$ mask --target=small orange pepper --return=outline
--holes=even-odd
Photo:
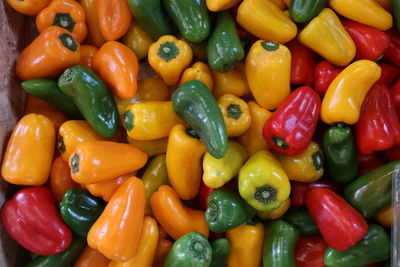
[[[37,14],[51,2],[51,0],[23,0],[25,1],[17,0],[7,0],[7,3],[16,11],[23,14],[32,16]]]
[[[193,63],[193,65],[189,68],[188,68],[184,71],[180,80],[180,85],[181,85],[186,82],[192,80],[198,80],[202,82],[208,87],[210,91],[212,91],[214,86],[214,82],[212,76],[211,71],[207,64],[204,63],[200,61]]]
[[[102,35],[100,29],[95,4],[96,0],[81,0],[80,2],[85,12],[86,22],[88,29],[88,40],[90,44],[92,44],[98,48],[106,42],[106,41]]]
[[[80,255],[76,262],[75,261],[74,267],[108,267],[110,260],[97,250],[93,249],[88,246],[86,246],[82,253]]]
[[[51,167],[50,176],[50,186],[54,196],[57,202],[61,202],[66,191],[72,188],[80,188],[79,184],[72,180],[70,173],[70,169],[68,163],[63,160],[61,156],[58,156],[53,162]]]
[[[107,202],[109,202],[113,195],[124,181],[130,177],[135,175],[136,173],[137,172],[133,172],[128,174],[120,176],[120,177],[102,182],[91,184],[86,185],[87,190],[94,196],[101,197]]]
[[[168,238],[167,234],[164,229],[160,226],[159,227],[159,237],[157,246],[155,254],[153,263],[153,267],[164,267],[164,263],[167,256],[173,245],[173,244]]]
[[[91,68],[94,55],[96,54],[98,50],[95,46],[89,45],[81,45],[80,50],[80,60],[79,65],[87,66],[87,67]]]
[[[214,88],[213,93],[216,98],[218,98],[225,94],[229,93],[234,95],[240,97],[246,94],[250,90],[247,81],[244,69],[244,65],[242,63],[238,63],[232,70],[225,72],[219,72],[212,69],[212,74],[214,81]]]
[[[150,157],[164,153],[166,153],[168,141],[168,137],[166,138],[157,139],[153,140],[147,140],[143,141],[133,139],[128,136],[128,143],[138,148],[143,151]]]

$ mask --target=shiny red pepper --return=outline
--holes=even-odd
[[[200,188],[197,196],[195,200],[196,202],[196,209],[205,210],[203,211],[207,210],[208,206],[207,198],[211,193],[219,188],[210,188],[205,185],[203,181],[201,181]],[[237,181],[231,181],[220,187],[220,188],[229,189],[227,190],[237,191]]]
[[[400,68],[400,33],[399,33],[394,29],[392,29],[387,32],[389,35],[391,39],[391,41],[389,45],[384,54],[384,58],[388,61]]]
[[[324,267],[323,259],[324,257],[324,253],[328,246],[324,240],[320,235],[314,235],[312,236],[300,236],[297,242],[295,250],[295,259],[296,267]]]
[[[316,55],[308,48],[301,44],[296,38],[286,44],[289,49],[291,54],[291,72],[290,83],[292,84],[307,85],[312,86],[314,83],[314,70],[317,64]]]
[[[385,164],[386,163],[381,156],[377,155],[376,153],[369,155],[364,155],[360,153],[357,153],[357,161],[359,168],[358,172],[358,176],[360,176],[376,168]]]
[[[334,249],[339,251],[343,251],[353,246],[364,237],[368,230],[368,225],[362,215],[341,197],[331,190],[327,188],[318,187],[308,190],[306,196],[306,202],[307,208],[314,221],[319,229],[322,236],[327,244]]]
[[[381,69],[381,75],[378,81],[376,82],[379,83],[384,84],[384,85],[389,87],[390,86],[400,77],[400,70],[391,64],[387,63],[382,63],[382,62],[378,64]]]
[[[310,183],[301,182],[293,181],[291,182],[292,202],[291,202],[294,207],[301,207],[305,206],[305,199],[307,190],[311,189],[312,188],[319,187],[328,188],[338,193],[340,192],[341,188],[340,186],[334,183],[329,180],[324,179],[320,179],[320,180]]]
[[[324,96],[330,84],[333,80],[342,70],[342,68],[335,67],[334,65],[327,61],[320,61],[315,68],[314,73],[315,77],[314,88],[320,96]]]
[[[29,187],[22,189],[15,194],[13,198],[7,201],[3,206],[1,212],[1,217],[3,225],[8,234],[22,246],[31,252],[43,255],[52,255],[57,254],[67,249],[71,242],[72,238],[72,233],[60,216],[55,204],[52,192],[48,187],[41,186]]]
[[[400,143],[400,125],[399,121],[390,92],[385,85],[376,83],[368,92],[362,106],[359,120],[355,126],[355,133],[358,150],[361,154],[369,155],[375,152],[388,149],[395,145]]]
[[[399,79],[390,87],[390,91],[393,101],[394,106],[396,110],[396,112],[399,118],[400,118],[400,79]]]
[[[306,149],[310,142],[315,130],[319,118],[321,103],[319,95],[310,86],[302,86],[293,91],[283,102],[266,122],[263,129],[263,136],[270,148],[280,153],[292,156],[297,155]]]

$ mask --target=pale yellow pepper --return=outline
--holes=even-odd
[[[218,98],[223,95],[228,93],[240,97],[244,95],[249,91],[249,87],[247,82],[243,64],[239,63],[232,70],[225,72],[219,72],[212,69],[212,74],[214,81],[214,88],[213,93],[216,98]]]
[[[276,220],[280,218],[287,212],[291,205],[291,201],[289,197],[287,200],[280,205],[277,209],[270,211],[257,211],[257,216],[265,220]]]
[[[204,63],[200,61],[193,63],[193,65],[189,68],[188,68],[184,71],[180,80],[180,85],[181,85],[186,82],[192,80],[198,80],[202,82],[208,87],[210,91],[212,91],[214,86],[214,82],[212,76],[211,71],[207,64]]]
[[[210,11],[215,12],[226,10],[231,8],[241,1],[242,0],[206,0],[207,7]]]

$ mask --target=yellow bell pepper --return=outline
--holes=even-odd
[[[286,5],[284,1],[285,0],[268,0],[273,3],[278,7],[280,8],[278,9],[284,10],[286,9]]]
[[[276,157],[267,150],[261,150],[250,157],[241,169],[239,173],[239,179],[238,186],[240,195],[252,206],[257,210],[269,211],[278,208],[282,203],[288,199],[290,192],[290,185],[289,180]]]
[[[379,211],[375,216],[375,219],[383,226],[387,228],[389,228],[392,226],[393,216],[393,210],[392,205],[388,205],[380,210]]]
[[[205,147],[193,130],[186,129],[185,125],[179,124],[173,127],[169,135],[166,157],[167,168],[169,180],[172,186],[181,199],[186,200],[194,198],[197,194],[199,190],[201,178],[201,160],[202,156],[206,151]]]
[[[238,141],[245,147],[248,155],[251,156],[255,153],[259,151],[268,149],[267,143],[262,135],[262,130],[266,121],[269,119],[272,114],[271,112],[263,108],[254,101],[249,101],[248,105],[251,118],[251,124],[247,131],[238,137]]]
[[[207,64],[204,63],[200,61],[199,61],[195,63],[189,68],[188,68],[184,71],[180,80],[180,85],[181,85],[186,82],[192,80],[198,80],[202,82],[208,87],[210,91],[212,91],[214,86],[214,82],[212,76],[211,71]]]
[[[367,60],[359,60],[346,67],[332,82],[329,86],[327,91],[323,99],[321,109],[321,118],[325,123],[330,124],[338,122],[343,122],[351,125],[354,124],[358,121],[361,107],[365,97],[371,87],[380,77],[381,73],[381,69],[375,62]]]
[[[259,40],[253,44],[246,58],[245,68],[247,80],[252,94],[259,105],[269,110],[272,110],[278,107],[286,98],[290,92],[290,83],[291,55],[289,49],[285,46],[275,42]]]
[[[264,228],[263,224],[259,223],[254,225],[249,223],[234,228],[227,231],[226,236],[228,240],[231,247],[230,253],[228,257],[227,262],[228,267],[258,267],[261,265],[263,244],[264,236]]]
[[[192,60],[193,54],[192,50],[187,41],[179,40],[175,37],[170,35],[166,35],[159,38],[159,40],[151,45],[148,52],[148,59],[151,66],[156,72],[160,75],[167,85],[173,85],[178,82],[182,72],[189,66]]]
[[[239,6],[236,20],[247,31],[260,39],[271,40],[282,43],[288,42],[296,36],[297,32],[297,26],[290,18],[283,14],[282,10],[270,1],[262,0],[244,0]]]
[[[276,220],[280,218],[287,212],[291,205],[291,201],[289,197],[288,199],[281,204],[277,209],[270,211],[257,211],[257,216],[264,220]]]
[[[382,7],[388,11],[390,11],[392,8],[392,0],[375,0],[375,2],[376,2]]]
[[[393,20],[392,15],[388,12],[382,7],[374,0],[350,0],[352,1],[344,0],[329,0],[329,5],[339,14],[354,21],[367,25],[374,27],[383,31],[385,31],[391,28],[393,24]]]
[[[244,133],[249,128],[251,124],[251,120],[249,108],[246,102],[232,94],[225,94],[219,98],[217,102],[224,118],[225,123],[227,130],[227,135],[230,137],[235,137],[240,135]]]
[[[240,97],[244,95],[249,91],[249,87],[247,82],[243,64],[239,63],[231,70],[226,72],[219,72],[212,69],[212,74],[214,81],[214,88],[213,93],[216,98],[218,98],[223,95],[229,93],[234,95]]]
[[[148,54],[148,52],[149,48],[154,41],[153,40],[136,20],[133,20],[131,25],[127,32],[124,36],[122,40],[122,42],[132,50],[136,55],[139,59],[141,59],[145,58]]]
[[[241,1],[242,0],[206,0],[207,7],[210,11],[215,12],[226,10],[231,8]]]
[[[290,180],[304,182],[313,182],[321,178],[324,172],[323,167],[323,154],[318,144],[312,141],[311,141],[307,148],[300,154],[295,156],[290,156],[282,154],[276,153],[276,155],[281,164],[282,167],[285,172]]]
[[[316,17],[299,33],[298,38],[301,43],[314,51],[332,63],[339,66],[345,66],[349,64],[355,56],[356,50],[355,44],[335,13],[330,8],[324,8],[317,17]]]
[[[225,156],[220,159],[215,158],[207,152],[204,156],[203,161],[203,181],[206,186],[212,188],[217,188],[222,186],[228,182],[232,179],[238,174],[240,169],[246,160],[248,156],[244,147],[238,143],[233,141],[229,141],[228,146],[228,150]]]
[[[126,130],[129,137],[136,140],[153,140],[167,137],[172,127],[177,124],[182,122],[173,110],[171,101],[147,101],[149,102],[135,103],[127,107],[127,109],[124,114],[123,121],[123,125]]]
[[[147,140],[143,141],[131,139],[128,135],[128,143],[138,148],[144,152],[150,157],[164,153],[166,153],[168,141],[168,138],[164,138],[152,140]]]

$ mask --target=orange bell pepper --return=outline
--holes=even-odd
[[[102,35],[100,29],[98,18],[95,5],[96,0],[81,0],[80,2],[85,12],[86,22],[88,29],[88,40],[90,44],[92,44],[98,48],[106,42],[106,41]]]
[[[157,246],[156,251],[154,256],[153,267],[164,267],[164,263],[167,256],[173,245],[173,244],[168,238],[167,234],[164,229],[160,226],[159,227],[159,237]]]
[[[87,66],[87,67],[91,68],[92,66],[92,62],[93,58],[97,52],[98,50],[95,46],[89,45],[81,45],[80,50],[80,58],[79,65]]]
[[[214,88],[213,93],[216,98],[218,98],[227,93],[232,94],[238,97],[240,97],[244,95],[250,90],[248,85],[244,68],[244,64],[238,63],[232,70],[225,72],[219,72],[212,69],[212,74],[214,81]]]
[[[41,115],[35,114],[28,114],[19,121],[15,127],[8,142],[1,170],[1,174],[4,180],[10,183],[19,185],[34,186],[42,185],[47,181],[50,171],[54,152],[55,140],[55,130],[51,121],[47,118]]]
[[[77,2],[73,0],[53,0],[47,7],[40,11],[36,18],[36,26],[39,32],[40,33],[50,26],[58,26],[67,29],[78,43],[82,43],[85,39],[87,34],[87,29],[85,21],[85,14],[84,10],[81,5]]]
[[[25,1],[17,0],[7,0],[7,3],[16,11],[23,14],[32,16],[37,14],[38,13],[49,4],[51,0],[23,0]]]
[[[80,255],[76,262],[75,261],[74,267],[108,267],[110,260],[97,250],[93,249],[88,246],[86,246],[86,247]]]
[[[129,7],[127,0],[96,0],[95,3],[99,26],[101,32],[106,41],[111,41],[116,40],[122,37],[128,30],[131,24],[132,20],[132,14]]]
[[[142,141],[133,139],[128,136],[128,143],[138,148],[143,151],[150,157],[164,153],[166,153],[168,141],[168,138],[164,138],[152,140],[148,140]]]
[[[53,161],[50,172],[50,186],[54,196],[57,202],[61,202],[65,192],[72,188],[77,188],[81,187],[71,178],[69,165],[63,160],[61,156],[59,156]]]
[[[201,233],[208,239],[209,232],[207,224],[204,216],[204,212],[199,210],[195,210],[185,207],[174,190],[169,186],[163,185],[159,187],[158,191],[154,192],[150,200],[152,210],[157,220],[165,230],[173,239],[177,240],[184,234],[194,231]]]
[[[128,174],[120,176],[120,177],[102,182],[91,184],[86,185],[87,190],[93,195],[98,197],[102,197],[106,202],[109,202],[113,195],[117,190],[125,181],[127,179],[132,176],[134,176],[137,172],[133,172]]]
[[[24,80],[28,80],[36,78],[43,78],[55,76],[71,66],[78,64],[80,59],[80,46],[73,38],[66,29],[56,26],[51,26],[47,28],[21,52],[16,62],[16,74],[19,79]]]
[[[145,189],[142,181],[134,176],[126,180],[118,189],[113,196],[101,215],[89,231],[87,238],[88,245],[92,248],[99,250],[101,253],[110,259],[117,261],[126,261],[134,257],[138,247],[143,224],[145,204]]]
[[[192,80],[198,80],[202,82],[208,87],[210,91],[212,91],[214,86],[214,82],[212,76],[211,71],[207,64],[204,63],[200,61],[193,63],[193,65],[189,68],[188,68],[184,71],[180,80],[180,85],[181,85],[186,82]]]
[[[131,99],[136,94],[137,88],[138,60],[134,52],[122,43],[115,41],[109,41],[102,46],[93,58],[92,65],[93,70],[109,85],[111,90],[115,96],[125,99]]]

